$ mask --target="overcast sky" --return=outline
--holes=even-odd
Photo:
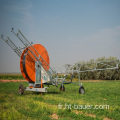
[[[11,27],[15,27],[14,28],[16,32],[19,28],[28,40],[33,42],[34,44],[38,43],[43,45],[47,49],[50,59],[50,63],[51,67],[57,68],[67,63],[72,64],[82,60],[86,61],[92,59],[92,58],[96,59],[96,58],[105,56],[106,57],[112,56],[116,57],[120,60],[120,0],[0,0],[0,34],[4,34],[5,39],[8,35],[16,44],[18,41],[11,32]],[[20,72],[20,68],[19,65],[20,59],[6,43],[0,39],[0,73],[7,72]]]

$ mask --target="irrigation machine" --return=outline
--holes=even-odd
[[[28,87],[23,87],[23,85],[21,83],[19,86],[19,94],[24,94],[24,91],[44,92],[47,92],[47,87],[42,86],[45,85],[43,84],[50,86],[48,85],[52,85],[58,87],[58,84],[60,84],[60,90],[65,91],[65,87],[64,84],[70,84],[70,83],[74,84],[79,85],[79,92],[80,94],[84,94],[85,90],[80,79],[80,73],[90,71],[104,70],[111,69],[118,69],[119,60],[109,60],[93,62],[94,63],[88,64],[81,64],[77,63],[73,65],[66,64],[65,66],[66,70],[63,77],[63,72],[60,78],[59,75],[61,73],[59,73],[51,68],[50,66],[50,62],[48,53],[44,46],[43,46],[40,44],[34,44],[28,41],[19,29],[17,33],[14,32],[14,28],[12,28],[11,31],[18,39],[22,44],[22,48],[21,46],[16,46],[15,42],[8,37],[5,40],[3,35],[1,35],[2,40],[4,40],[13,50],[20,58],[20,69],[23,76],[28,82]],[[75,72],[78,73],[79,83],[73,82],[72,83],[73,75]],[[71,75],[71,79],[69,82],[66,78],[69,73]],[[104,68],[99,68],[100,65],[104,66],[102,67]],[[94,67],[91,68],[91,64],[93,64]],[[112,65],[108,64],[111,63],[112,63]],[[85,69],[80,69],[83,68]]]

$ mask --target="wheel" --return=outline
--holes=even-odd
[[[19,87],[19,94],[22,95],[24,94],[24,88],[22,84],[20,84]]]
[[[64,85],[62,86],[61,84],[60,89],[61,91],[65,91],[65,89]]]
[[[85,92],[85,90],[83,86],[82,85],[79,89],[79,94],[84,94]]]

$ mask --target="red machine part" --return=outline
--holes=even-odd
[[[34,54],[38,57],[39,57],[39,53],[42,57],[42,59],[40,56],[39,61],[41,61],[41,63],[44,69],[47,71],[49,70],[50,61],[49,60],[49,56],[47,51],[44,46],[43,46],[40,44],[36,44],[34,45],[33,46],[33,47],[31,45],[30,47],[25,49],[22,54],[20,60],[20,66],[21,72],[23,76],[27,81],[31,82],[35,82],[35,72],[36,74],[35,67],[35,63],[36,59],[33,54]],[[36,49],[36,51],[32,48],[34,47]],[[34,53],[29,52],[31,51]]]

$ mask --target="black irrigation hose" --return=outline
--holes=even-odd
[[[26,51],[23,57],[23,61],[22,62],[23,66],[23,70],[27,78],[30,79],[28,75],[26,70],[25,63],[27,52],[28,51]]]
[[[46,85],[52,85],[52,83],[43,83]]]

